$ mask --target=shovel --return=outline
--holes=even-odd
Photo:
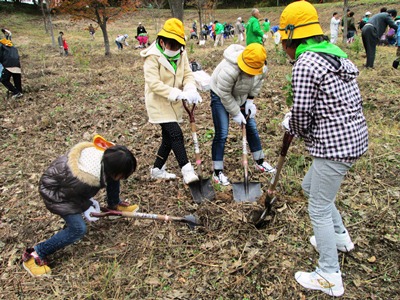
[[[275,175],[272,180],[268,189],[267,194],[265,200],[265,208],[262,212],[259,218],[255,222],[256,228],[263,228],[266,224],[265,217],[271,213],[272,204],[274,203],[276,198],[274,194],[279,178],[285,159],[288,150],[294,136],[287,131],[286,131],[283,138],[282,148],[280,153],[280,157],[279,157]]]
[[[196,127],[194,115],[194,111],[196,106],[197,105],[193,104],[191,110],[188,106],[184,100],[183,105],[189,116],[191,126],[191,130],[195,152],[195,158],[197,167],[197,171],[199,179],[199,181],[196,181],[189,184],[189,188],[195,203],[201,203],[205,200],[214,200],[215,196],[215,193],[211,183],[211,179],[202,179],[202,162],[200,156],[200,152],[198,140],[196,131]]]
[[[252,202],[256,201],[262,194],[261,186],[259,182],[249,182],[248,175],[248,170],[247,147],[246,124],[242,123],[241,125],[242,135],[242,162],[244,170],[244,182],[234,183],[232,184],[234,201],[241,202],[245,201]]]
[[[163,221],[179,222],[184,223],[188,225],[190,229],[194,229],[197,226],[203,226],[202,224],[198,223],[196,219],[193,215],[189,215],[182,217],[171,216],[165,215],[154,214],[135,212],[127,212],[112,210],[102,207],[100,213],[92,212],[90,216],[95,217],[101,218],[99,217],[114,216],[118,216],[130,218],[145,219],[150,219],[154,220]]]

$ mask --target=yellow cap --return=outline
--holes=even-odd
[[[267,56],[265,48],[260,44],[256,43],[252,43],[247,46],[241,54],[239,54],[237,61],[240,69],[244,72],[251,75],[259,75],[263,73],[263,69]]]
[[[293,39],[298,39],[310,37],[318,35],[323,35],[323,32],[319,22],[317,11],[313,5],[306,1],[295,1],[287,6],[283,11],[280,17],[279,31],[282,40]]]
[[[183,24],[179,19],[175,18],[172,18],[167,20],[164,24],[162,29],[161,30],[158,34],[158,36],[162,36],[168,38],[176,40],[179,43],[184,46],[186,45],[184,32],[184,28]]]

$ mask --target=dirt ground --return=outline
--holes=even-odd
[[[180,179],[168,182],[150,180],[149,172],[160,142],[160,128],[148,122],[144,102],[143,63],[133,45],[118,53],[113,43],[111,58],[104,58],[100,32],[96,33],[96,41],[90,41],[85,22],[70,23],[67,18],[55,16],[55,30],[65,30],[73,55],[61,58],[56,50],[52,49],[43,31],[40,18],[25,18],[33,28],[30,32],[20,28],[14,43],[19,43],[23,70],[24,97],[17,101],[6,98],[5,89],[1,87],[0,118],[1,122],[0,225],[0,299],[315,299],[328,299],[327,295],[302,289],[294,280],[294,273],[299,270],[312,270],[317,264],[318,256],[308,241],[312,231],[307,212],[307,202],[301,191],[301,181],[311,161],[302,141],[295,139],[289,151],[278,189],[278,198],[266,229],[257,230],[249,219],[250,214],[263,208],[260,204],[234,203],[231,187],[215,186],[216,200],[199,204],[194,203],[188,188]],[[378,51],[376,69],[363,70],[361,53],[346,49],[360,70],[359,82],[370,133],[370,149],[348,173],[338,196],[337,204],[356,246],[354,252],[339,255],[346,291],[343,299],[400,299],[399,251],[399,169],[400,163],[399,128],[399,73],[386,66],[394,59],[395,48],[381,47]],[[24,249],[48,238],[63,227],[62,219],[48,212],[38,194],[38,180],[50,162],[80,141],[91,140],[96,133],[131,149],[140,163],[137,172],[123,184],[121,197],[139,205],[142,212],[180,216],[193,215],[204,225],[191,231],[185,224],[159,222],[139,219],[107,218],[88,224],[88,234],[79,242],[50,256],[51,278],[33,279],[21,266],[21,255]],[[272,164],[277,163],[283,135],[280,123],[287,108],[283,89],[291,67],[269,38],[267,42],[269,75],[257,100],[257,122],[267,160]],[[212,174],[211,149],[213,126],[210,116],[209,93],[203,92],[203,102],[195,111],[205,175]],[[237,125],[232,124],[226,150],[226,172],[231,181],[243,181],[241,162],[241,135]],[[190,57],[196,59],[209,74],[221,59],[224,47],[212,48],[210,41],[204,49],[190,41],[187,47]],[[117,33],[128,32],[132,37],[138,20],[149,24],[150,17],[144,10],[109,25],[110,39]],[[255,172],[250,158],[250,181],[260,182],[265,193],[272,177]],[[189,122],[187,118],[182,125],[189,156],[194,160]],[[338,8],[327,5],[317,7],[326,30],[332,10]],[[247,10],[216,11],[221,20],[248,14]],[[181,174],[172,154],[167,165],[171,172]],[[277,21],[281,9],[267,8],[269,18]],[[360,5],[353,9],[360,14],[365,10],[377,11],[379,7]],[[195,13],[186,14],[188,29]],[[104,205],[104,191],[96,197]]]

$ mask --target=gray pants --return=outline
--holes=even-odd
[[[372,68],[374,67],[374,63],[376,52],[376,48],[378,44],[379,40],[378,36],[377,31],[374,26],[366,24],[363,28],[362,31],[362,39],[363,43],[366,53],[367,56],[366,65],[367,68]]]
[[[342,180],[352,164],[318,158],[314,158],[311,166],[304,178],[302,184],[303,191],[309,199],[308,210],[317,244],[320,255],[319,260],[319,266],[322,271],[328,273],[333,273],[339,271],[340,269],[335,238],[335,233],[343,233],[345,230],[342,219],[335,205],[336,195],[340,187]]]

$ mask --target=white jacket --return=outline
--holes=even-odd
[[[176,71],[165,57],[157,48],[154,41],[151,46],[140,52],[140,56],[144,58],[145,95],[145,102],[150,124],[152,123],[182,122],[183,108],[182,101],[176,100],[181,91],[187,91],[196,90],[195,81],[189,63],[186,51],[182,51],[180,59],[177,62],[177,67]]]
[[[238,56],[242,53],[245,48],[244,46],[236,44],[231,44],[224,52],[224,58],[218,65],[212,74],[210,87],[212,91],[218,95],[221,99],[221,101],[228,113],[233,116],[239,114],[241,105],[243,105],[249,96],[253,97],[257,96],[260,90],[267,72],[267,68],[265,65],[263,74],[255,76],[252,76],[245,73],[238,67],[237,60]]]

